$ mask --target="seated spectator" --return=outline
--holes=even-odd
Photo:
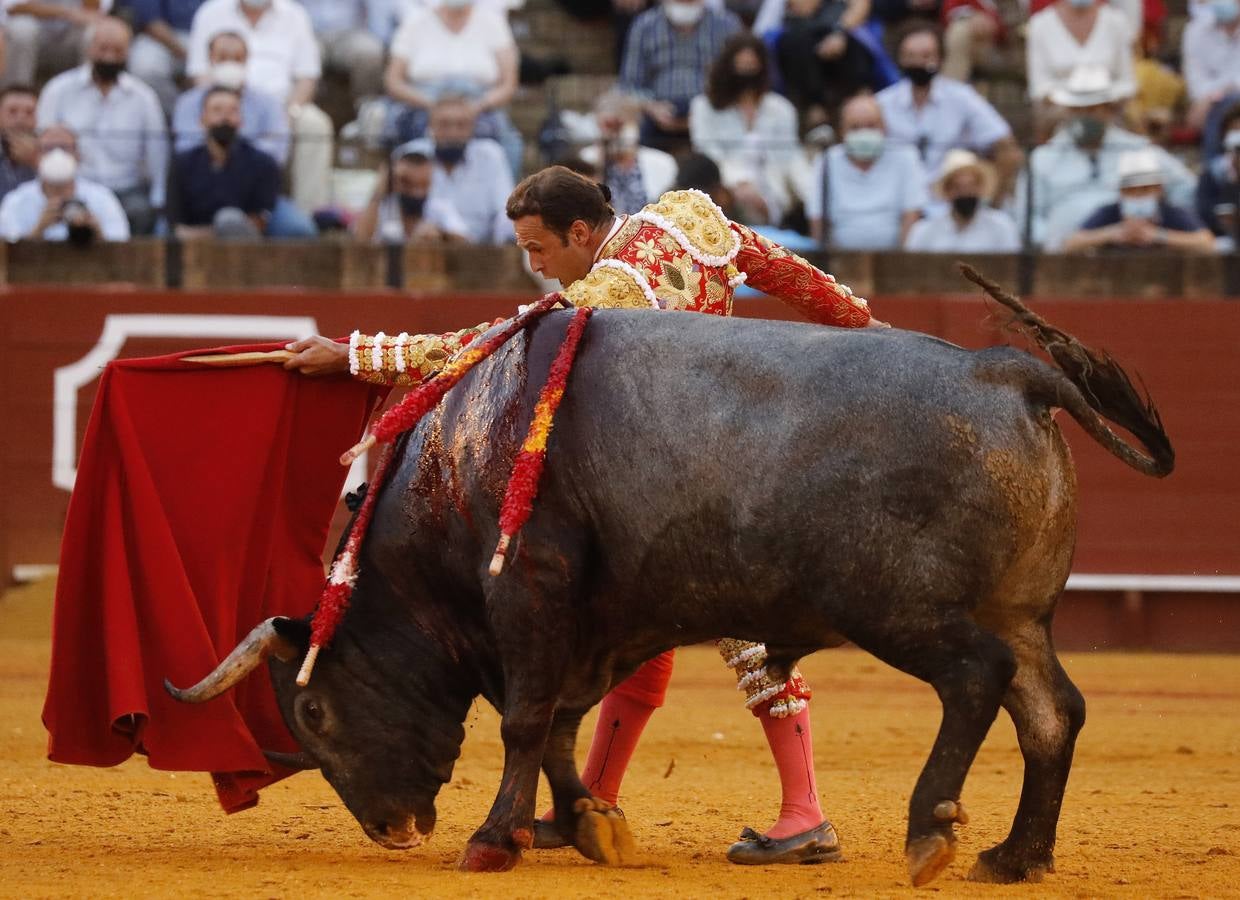
[[[434,168],[432,159],[424,153],[397,148],[390,170],[386,164],[380,168],[378,181],[367,208],[360,213],[353,226],[354,237],[361,242],[393,244],[455,242],[467,240],[468,227],[453,205],[434,193],[433,186]]]
[[[1183,72],[1191,105],[1187,124],[1197,128],[1203,127],[1211,108],[1223,99],[1240,91],[1240,2],[1236,0],[1215,0],[1211,5],[1212,15],[1194,17],[1188,22],[1182,34],[1182,48]]]
[[[396,149],[400,153],[418,152],[433,160],[432,193],[454,208],[467,227],[466,236],[473,244],[501,244],[515,240],[506,213],[506,201],[514,186],[514,180],[501,148],[494,140],[475,137],[475,106],[466,98],[449,95],[439,100],[431,110],[428,137],[412,141]]]
[[[995,0],[945,0],[940,11],[944,46],[941,74],[961,82],[969,82],[975,67],[993,56],[997,47],[1004,44],[1007,38],[1006,29]]]
[[[744,32],[730,39],[709,71],[705,93],[694,98],[690,106],[689,127],[694,151],[708,155],[719,165],[725,183],[754,218],[765,223],[779,223],[792,202],[788,187],[789,169],[798,154],[797,111],[788,100],[770,90],[769,64],[765,44],[755,36]]]
[[[1186,85],[1184,79],[1173,69],[1161,60],[1151,51],[1144,51],[1134,64],[1136,93],[1124,112],[1125,116],[1138,132],[1144,134],[1156,143],[1165,144],[1170,140],[1172,127],[1186,95]]]
[[[776,43],[776,58],[785,82],[785,94],[813,122],[822,121],[843,99],[872,84],[874,76],[874,61],[869,50],[852,32],[863,25],[869,13],[869,0],[788,0],[781,30]]]
[[[665,0],[636,18],[630,31],[620,71],[620,88],[643,99],[644,113],[641,128],[641,144],[672,152],[682,149],[687,142],[689,109],[692,98],[703,92],[708,69],[730,37],[742,29],[740,21],[733,13],[710,9],[703,0]]]
[[[1162,248],[1185,253],[1209,253],[1214,251],[1214,237],[1191,212],[1168,203],[1163,196],[1163,172],[1159,156],[1151,149],[1124,152],[1119,161],[1119,200],[1100,207],[1087,218],[1078,231],[1068,237],[1064,243],[1064,251],[1070,253],[1112,249],[1143,249]]]
[[[873,95],[859,95],[846,102],[839,113],[843,142],[832,147],[819,157],[814,181],[817,189],[806,198],[806,212],[814,239],[842,249],[873,250],[895,249],[903,245],[909,231],[928,201],[925,175],[914,147],[887,142],[881,109]]]
[[[1240,140],[1240,103],[1228,110],[1222,121],[1222,150],[1204,164],[1198,184],[1195,207],[1197,214],[1213,233],[1232,242],[1233,250],[1240,225]]]
[[[277,162],[241,135],[244,123],[241,96],[233,89],[213,86],[202,99],[201,122],[206,141],[174,157],[170,182],[169,219],[180,237],[204,236],[214,229],[217,236],[244,237],[308,237],[317,233],[312,223],[294,207],[281,210],[278,204],[280,174]],[[220,234],[220,223],[227,223],[227,234]],[[245,221],[252,223],[252,230],[244,226]]]
[[[1065,238],[1078,229],[1096,208],[1118,200],[1118,161],[1124,151],[1152,148],[1161,160],[1166,193],[1174,205],[1189,205],[1196,180],[1181,162],[1148,140],[1115,125],[1116,103],[1127,97],[1123,89],[1113,85],[1106,68],[1085,66],[1078,70],[1065,88],[1057,90],[1052,99],[1061,109],[1062,122],[1049,142],[1032,150],[1028,170],[1032,178],[1032,233],[1034,242],[1049,250],[1058,250]],[[1026,175],[1022,172],[1014,197],[1017,208],[1017,222],[1023,226],[1029,194],[1024,185]]]
[[[1011,128],[998,112],[970,86],[940,74],[941,38],[933,26],[917,25],[905,33],[899,41],[897,55],[903,79],[877,93],[890,141],[914,145],[918,150],[924,168],[931,178],[938,172],[948,151],[954,148],[967,148],[992,158],[998,171],[1001,197],[1008,193],[1024,158],[1012,135]]]
[[[132,10],[135,36],[130,54],[130,70],[132,74],[150,86],[159,98],[166,115],[170,115],[179,90],[178,82],[184,76],[188,41],[193,18],[204,0],[128,0],[127,6]]]
[[[1027,76],[1029,93],[1045,131],[1052,130],[1056,123],[1055,110],[1047,104],[1055,90],[1065,88],[1073,73],[1083,66],[1101,66],[1109,75],[1117,93],[1126,98],[1134,94],[1133,45],[1137,31],[1124,13],[1103,0],[1059,0],[1030,18],[1026,38]]]
[[[493,9],[480,8],[471,0],[448,0],[430,9],[411,8],[394,36],[385,81],[388,96],[405,107],[396,120],[396,138],[402,142],[422,136],[427,130],[431,109],[438,98],[448,94],[466,98],[477,124],[476,137],[497,140],[506,152],[511,175],[520,172],[523,141],[505,112],[518,85],[518,53],[507,19]]]
[[[309,14],[319,45],[324,68],[348,76],[352,97],[358,102],[382,94],[385,45],[389,27],[384,20],[392,4],[389,0],[300,0]]]
[[[72,130],[54,124],[42,130],[39,136],[40,155],[37,178],[17,186],[0,201],[0,238],[10,242],[22,240],[67,241],[87,245],[95,240],[126,241],[130,236],[129,225],[121,204],[108,188],[78,175],[77,145]]]
[[[673,185],[678,165],[671,155],[655,148],[640,145],[641,103],[633,97],[614,90],[601,95],[594,107],[594,120],[598,133],[598,140],[580,150],[580,159],[599,170],[601,182],[607,184],[612,193],[612,206],[621,215],[633,214],[649,203],[654,202]]]
[[[330,173],[333,162],[334,127],[329,117],[313,103],[321,68],[318,44],[306,11],[294,0],[206,0],[195,15],[190,34],[187,72],[199,85],[211,82],[209,46],[214,35],[225,31],[241,35],[248,50],[246,85],[273,95],[286,109],[293,138],[289,168],[292,196],[297,206],[309,212],[323,207],[330,202]]]
[[[1020,250],[1020,241],[1015,224],[1008,214],[989,205],[996,192],[997,179],[992,167],[968,150],[954,149],[944,158],[934,192],[949,205],[941,211],[916,222],[910,231],[904,248],[910,251],[938,253],[1014,253]]]
[[[114,17],[104,17],[87,28],[86,63],[57,76],[46,84],[37,104],[37,120],[41,129],[57,123],[69,127],[78,137],[82,175],[109,188],[121,200],[134,234],[150,234],[164,204],[169,159],[165,117],[152,88],[125,71],[131,39],[129,25]]]
[[[34,179],[40,155],[38,141],[35,131],[37,94],[30,87],[12,85],[0,91],[0,198],[20,184]]]
[[[80,63],[86,28],[111,10],[113,0],[6,0],[3,5],[9,16],[5,25],[5,84],[36,84],[38,74],[59,73]]]

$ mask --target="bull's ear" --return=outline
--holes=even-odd
[[[309,621],[305,619],[294,619],[283,617],[273,617],[272,622],[274,630],[287,646],[287,653],[276,654],[286,661],[304,655],[310,645],[311,627]]]

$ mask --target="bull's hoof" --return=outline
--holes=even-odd
[[[574,805],[577,821],[575,846],[584,856],[599,864],[616,866],[632,864],[636,861],[637,850],[626,820],[617,808],[597,798],[582,798]]]
[[[938,876],[953,861],[956,850],[954,837],[937,832],[911,841],[906,847],[906,859],[912,884],[916,887],[924,886]]]
[[[467,872],[504,872],[512,869],[520,862],[521,854],[519,849],[473,841],[468,844],[458,864],[458,869]]]
[[[1034,883],[1041,882],[1046,874],[1054,872],[1054,864],[1053,857],[1047,859],[1034,861],[1018,861],[1002,844],[981,853],[968,875],[969,880],[985,883],[1006,884],[1026,882]]]

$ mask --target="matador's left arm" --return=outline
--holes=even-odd
[[[384,334],[368,335],[354,332],[350,339],[348,359],[350,374],[365,382],[387,385],[414,385],[440,370],[448,359],[479,335],[488,330],[493,323],[484,322],[474,327],[443,334],[402,334],[390,336]]]
[[[734,222],[730,225],[742,241],[734,262],[735,267],[746,276],[746,283],[752,287],[786,302],[815,323],[847,327],[863,327],[870,322],[871,317],[866,300],[855,296],[850,289],[794,253],[756,233],[746,226]]]

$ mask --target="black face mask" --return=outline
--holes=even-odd
[[[90,225],[80,224],[71,224],[67,226],[68,240],[72,245],[83,246],[88,245],[93,242],[95,233]]]
[[[930,83],[937,74],[937,69],[920,66],[907,66],[901,68],[902,73],[915,87],[924,87],[930,84]]]
[[[426,196],[417,196],[402,194],[398,194],[397,197],[402,215],[406,217],[421,217],[423,213],[426,200]]]
[[[760,71],[755,73],[737,73],[735,76],[736,85],[741,92],[753,91],[757,91],[761,89],[763,85],[763,75]]]
[[[126,62],[113,62],[95,61],[92,66],[93,75],[96,80],[108,84],[115,83],[126,66]]]
[[[980,198],[976,196],[970,196],[967,195],[954,198],[951,202],[952,208],[955,213],[962,218],[967,220],[972,218],[976,213],[979,206]]]
[[[462,162],[467,145],[463,144],[436,144],[434,151],[434,155],[437,161],[446,166],[453,166]]]
[[[226,123],[222,123],[211,126],[208,132],[210,139],[223,147],[228,148],[237,137],[237,130],[236,126]]]

